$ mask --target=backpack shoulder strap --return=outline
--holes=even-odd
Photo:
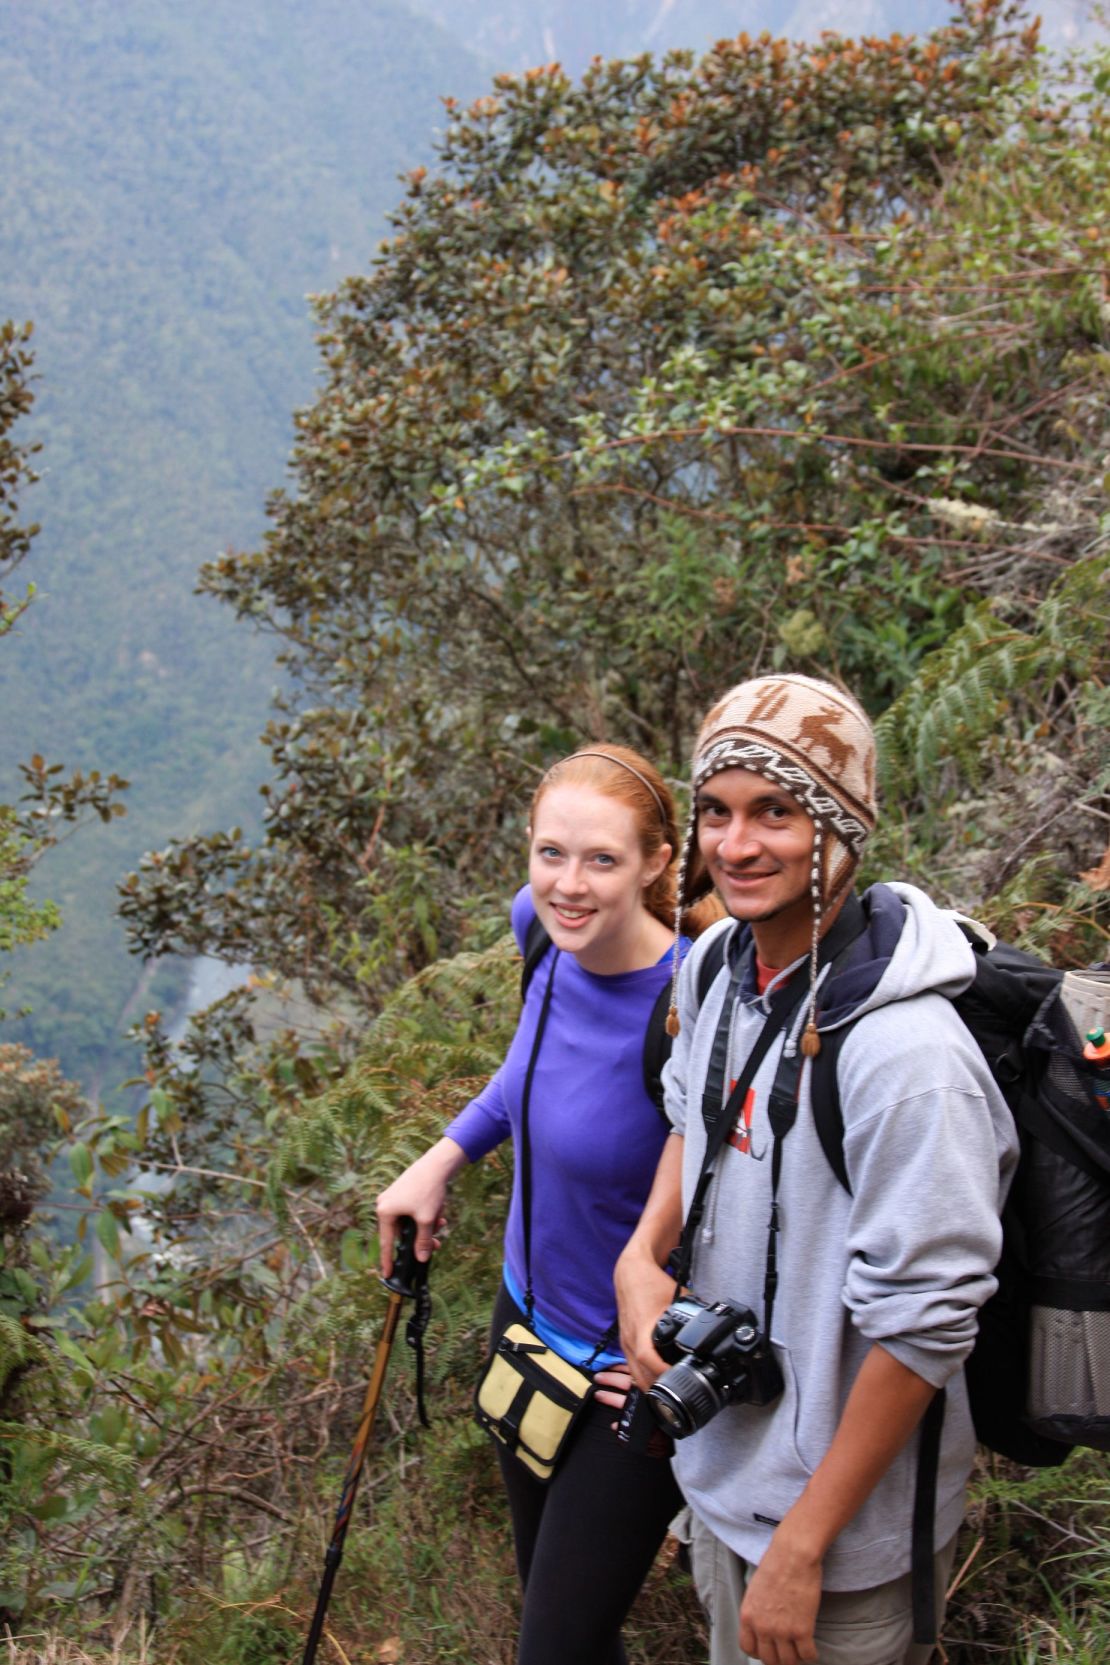
[[[643,1079],[645,1090],[668,1125],[664,1103],[664,1091],[661,1077],[663,1067],[671,1053],[673,1042],[665,1027],[670,1003],[671,986],[669,979],[660,990],[650,1014],[645,1034],[642,1058]]]
[[[844,1150],[844,1124],[838,1077],[838,1058],[845,1038],[853,1025],[849,1023],[822,1033],[820,1050],[812,1062],[810,1098],[814,1124],[826,1161],[841,1187],[851,1195]],[[865,933],[868,907],[852,894],[828,935],[824,949],[831,952],[833,972],[851,963],[856,946]],[[776,1080],[775,1087],[780,1090],[789,1072],[788,1089],[796,1099],[802,1060],[799,1050],[790,1058],[784,1057],[780,1066],[783,1082]]]
[[[698,968],[697,985],[698,1008],[703,1004],[713,983],[725,962],[727,942],[732,934],[729,930],[719,931],[701,958]]]
[[[967,921],[956,920],[977,954],[975,976],[966,990],[951,1002],[983,1053],[994,1077],[1011,1104],[1022,1079],[1022,1036],[1045,997],[1057,984],[1062,974],[1031,955],[1005,944],[988,943]],[[850,1193],[844,1151],[844,1126],[837,1072],[838,1055],[851,1024],[822,1034],[821,1051],[812,1063],[811,1096],[815,1127],[824,1153],[838,1182]]]
[[[825,1157],[835,1177],[844,1190],[851,1194],[844,1150],[844,1121],[838,1081],[838,1061],[840,1049],[851,1025],[847,1025],[821,1034],[821,1049],[812,1063],[810,1095],[815,1128]]]
[[[666,1119],[662,1070],[671,1053],[673,1042],[666,1028],[671,993],[669,980],[661,990],[653,1006],[646,1029],[642,1058],[644,1088],[662,1116]],[[722,932],[710,944],[699,964],[697,989],[699,1008],[724,961],[726,932]]]
[[[528,926],[524,942],[520,994],[523,1001],[535,970],[551,943],[551,939],[538,915],[534,915]]]

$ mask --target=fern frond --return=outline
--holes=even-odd
[[[1110,548],[1077,562],[1055,583],[1038,610],[1037,629],[1046,645],[1055,651],[1058,671],[1066,668],[1078,679],[1105,673],[1110,663]]]
[[[13,1441],[34,1449],[40,1454],[72,1465],[82,1472],[92,1471],[109,1480],[126,1480],[135,1472],[136,1459],[132,1454],[100,1443],[64,1433],[57,1428],[40,1428],[31,1423],[0,1420],[0,1442]]]
[[[975,604],[949,642],[926,658],[914,679],[876,724],[885,789],[891,792],[913,787],[929,797],[941,765],[951,761],[974,787],[981,783],[987,758],[1017,698],[1039,680],[1050,685],[1076,644],[1074,602],[1062,590],[1046,599],[1038,613],[1033,633],[1003,625],[994,606],[984,602]]]
[[[4,1313],[0,1313],[0,1387],[4,1383],[13,1371],[29,1359],[31,1340],[25,1328],[19,1321]]]
[[[520,962],[510,935],[482,953],[468,952],[430,966],[393,993],[372,1026],[354,1062],[337,1085],[308,1105],[286,1130],[274,1160],[274,1175],[281,1185],[308,1171],[328,1182],[353,1166],[365,1174],[368,1189],[375,1189],[374,1172],[383,1159],[395,1174],[398,1160],[415,1142],[437,1134],[451,1114],[471,1097],[497,1068],[513,1031],[519,1004],[515,987]]]

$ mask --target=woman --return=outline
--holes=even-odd
[[[662,1438],[644,1452],[618,1441],[614,1425],[631,1380],[618,1349],[612,1270],[646,1200],[668,1129],[643,1083],[643,1046],[649,1016],[670,975],[674,940],[674,883],[671,866],[678,840],[673,801],[655,767],[632,749],[608,746],[578,752],[549,769],[532,800],[528,888],[516,895],[511,918],[519,946],[537,915],[551,942],[531,977],[516,1035],[498,1074],[449,1126],[445,1135],[377,1199],[384,1272],[391,1266],[397,1219],[408,1214],[417,1222],[416,1255],[425,1260],[439,1243],[449,1182],[461,1168],[519,1132],[522,1090],[548,985],[551,999],[534,1066],[529,1105],[532,1188],[530,1256],[525,1255],[518,1161],[506,1235],[504,1281],[492,1315],[493,1338],[523,1318],[530,1272],[533,1327],[549,1347],[594,1375],[597,1393],[551,1480],[544,1485],[500,1445],[496,1449],[508,1496],[524,1600],[517,1665],[624,1665],[620,1627],[680,1503]]]

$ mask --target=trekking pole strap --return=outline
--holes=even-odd
[[[415,1389],[419,1420],[424,1428],[430,1428],[430,1422],[426,1412],[424,1392],[425,1372],[425,1357],[423,1339],[431,1314],[431,1298],[427,1283],[423,1282],[416,1295],[413,1309],[406,1324],[406,1343],[415,1354]]]

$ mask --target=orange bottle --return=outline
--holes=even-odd
[[[1092,1071],[1094,1090],[1096,1101],[1102,1110],[1110,1112],[1110,1038],[1101,1026],[1088,1031],[1083,1051],[1083,1058],[1093,1066]]]

